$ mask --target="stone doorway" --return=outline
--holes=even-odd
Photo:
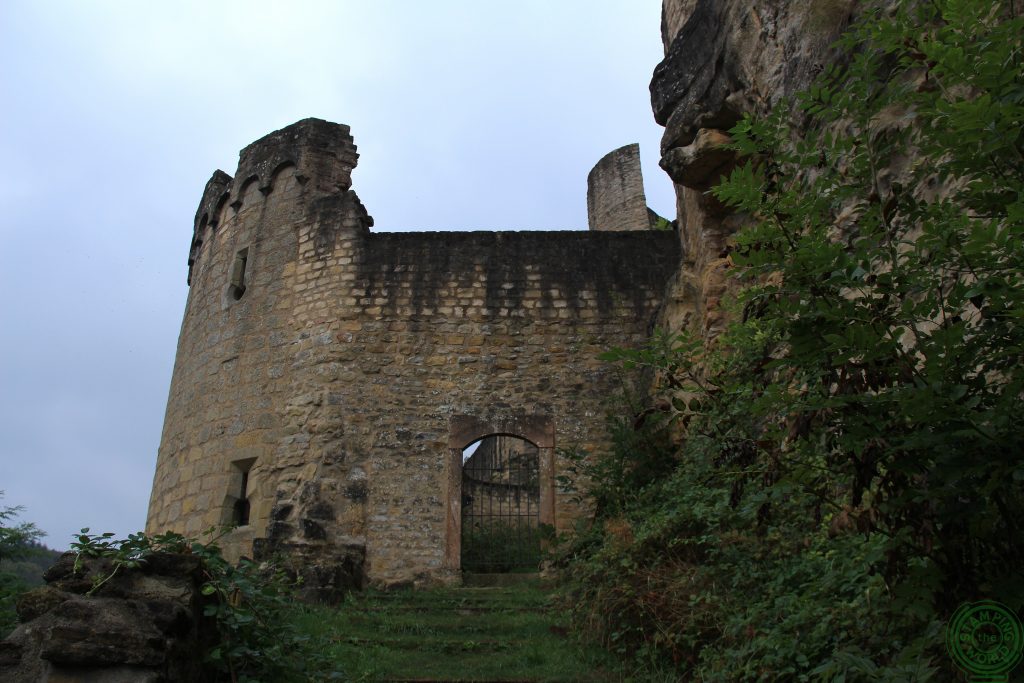
[[[504,573],[535,572],[539,570],[541,552],[539,450],[535,445],[521,438],[505,435],[492,435],[477,441],[463,451],[461,502],[461,567],[464,572],[481,573]]]
[[[487,421],[473,416],[456,416],[451,419],[447,473],[447,508],[445,565],[448,570],[479,572],[538,571],[541,535],[546,528],[555,526],[554,447],[554,422],[549,416],[519,416]],[[497,546],[498,535],[520,543],[520,549],[510,554],[528,557],[533,552],[532,568],[528,569],[518,561],[511,563],[509,557],[487,552],[485,548]],[[528,551],[533,545],[536,538],[536,551]]]

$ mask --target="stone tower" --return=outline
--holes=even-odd
[[[149,533],[171,529],[193,536],[212,526],[234,525],[220,543],[231,558],[281,550],[294,559],[313,598],[329,599],[350,585],[459,581],[462,450],[492,434],[519,437],[538,447],[540,522],[564,530],[578,513],[571,496],[557,490],[554,481],[564,466],[555,448],[601,449],[605,441],[604,402],[617,380],[596,355],[610,347],[634,345],[645,339],[665,285],[678,263],[678,241],[671,232],[524,232],[370,233],[373,222],[350,186],[358,156],[348,126],[308,118],[258,140],[242,150],[235,178],[217,170],[206,186],[196,217],[188,264],[190,291],[180,335],[147,523]]]
[[[588,223],[591,230],[649,230],[652,226],[652,212],[648,209],[643,183],[639,145],[634,143],[614,150],[605,155],[593,168],[588,175],[587,184]]]

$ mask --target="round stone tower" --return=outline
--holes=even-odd
[[[345,234],[365,233],[372,221],[349,186],[358,155],[347,126],[309,118],[262,138],[243,149],[234,179],[218,169],[207,183],[196,215],[188,265],[190,290],[182,324],[146,527],[151,533],[171,529],[193,536],[211,527],[237,526],[220,542],[229,556],[252,555],[254,539],[264,537],[271,523],[286,523],[289,516],[274,504],[287,497],[288,486],[315,479],[305,469],[323,467],[330,457],[311,462],[308,451],[311,432],[328,442],[332,426],[327,421],[310,431],[303,420],[325,420],[308,409],[318,398],[294,391],[302,383],[303,357],[315,352],[303,336],[305,321],[295,311],[310,296],[312,265],[299,266],[300,253],[326,250]],[[359,562],[360,550],[343,562]],[[306,499],[318,497],[306,490]]]

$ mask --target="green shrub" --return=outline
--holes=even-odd
[[[219,639],[204,656],[213,670],[232,682],[283,681],[320,681],[341,678],[324,654],[327,650],[324,643],[317,642],[296,628],[293,612],[295,608],[294,585],[285,573],[272,564],[259,565],[245,558],[236,565],[225,560],[214,540],[204,543],[173,533],[148,536],[140,532],[122,540],[113,540],[113,534],[90,535],[88,529],[83,529],[71,548],[78,553],[76,567],[83,557],[104,557],[113,559],[113,568],[108,575],[95,577],[92,592],[97,591],[120,571],[133,569],[143,565],[151,554],[158,552],[189,553],[201,559],[205,581],[200,591],[211,600],[204,606],[204,615],[214,621]]]
[[[745,119],[732,130],[737,152],[747,159],[714,191],[718,198],[751,217],[751,225],[737,236],[731,257],[740,283],[736,321],[711,347],[688,335],[660,335],[642,352],[613,352],[609,357],[628,366],[652,368],[660,376],[657,421],[631,420],[639,432],[619,440],[616,455],[589,465],[603,523],[569,550],[576,622],[614,648],[676,667],[682,676],[702,680],[925,680],[954,671],[942,645],[942,625],[961,602],[987,596],[1023,608],[1024,431],[1024,101],[1024,22],[1009,1],[901,2],[892,13],[872,12],[840,42],[849,57],[845,67],[829,67],[795,109],[806,121],[797,129],[785,104],[766,120]],[[674,446],[652,450],[634,446],[667,434]]]
[[[464,528],[462,538],[461,566],[463,571],[485,573],[524,572],[538,572],[542,554],[541,545],[542,534],[541,529],[535,526],[509,524],[501,520],[477,521],[469,528]]]
[[[15,524],[13,521],[21,511],[21,507],[0,507],[0,638],[6,637],[17,625],[18,621],[15,606],[18,597],[32,586],[23,577],[12,563],[28,558],[36,551],[37,541],[45,534],[32,523],[24,522]],[[4,494],[0,490],[0,498]]]

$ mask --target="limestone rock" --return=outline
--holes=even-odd
[[[664,2],[662,7],[661,28],[661,33],[664,50],[667,51],[673,40],[692,13],[698,0],[676,0],[672,2]]]
[[[67,593],[51,586],[43,586],[43,587],[27,592],[17,600],[16,611],[20,622],[25,623],[33,620],[54,609],[70,597]]]
[[[169,638],[187,631],[191,620],[184,607],[168,603],[102,598],[90,599],[76,596],[62,603],[51,612],[47,639],[43,644],[39,655],[52,664],[85,666],[123,665],[158,666],[164,664],[170,647]]]
[[[664,60],[656,67],[650,87],[654,116],[665,128],[661,148],[661,165],[674,180],[677,198],[677,229],[685,260],[677,281],[679,294],[668,297],[658,324],[667,327],[684,322],[711,338],[727,324],[719,303],[730,287],[728,253],[731,236],[747,222],[746,217],[733,215],[707,191],[735,162],[722,146],[727,141],[727,131],[747,113],[762,115],[810,84],[822,67],[838,57],[831,46],[863,4],[853,0],[815,0],[804,4],[781,0],[663,0],[662,34],[666,52]]]
[[[794,3],[783,0],[664,0],[663,16],[672,18],[672,26],[680,26],[667,47],[665,59],[656,67],[651,85],[652,103],[656,120],[666,127],[662,150],[691,143],[699,128],[715,128],[727,130],[747,112],[763,113],[780,100],[806,87],[823,66],[834,58],[831,45],[848,23],[856,4],[855,0],[819,0],[808,3]]]
[[[67,553],[44,574],[47,585],[24,596],[17,605],[21,624],[0,646],[0,680],[12,683],[27,683],[67,681],[105,683],[138,682],[159,683],[208,680],[201,661],[211,629],[203,623],[200,562],[193,555],[153,554],[141,568],[129,571],[120,570],[92,595],[86,595],[94,586],[93,576],[108,577],[114,566],[105,558],[88,558],[76,573],[73,553]]]
[[[733,141],[729,135],[720,130],[701,128],[694,139],[688,146],[671,148],[662,158],[661,166],[668,173],[675,183],[699,190],[705,190],[712,186],[734,166],[735,153],[725,147]]]

